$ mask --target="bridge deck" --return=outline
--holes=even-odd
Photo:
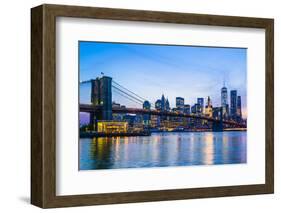
[[[221,122],[221,120],[210,117],[197,115],[188,114],[175,112],[166,111],[150,110],[143,109],[139,108],[121,108],[113,107],[112,110],[113,113],[118,113],[123,114],[127,113],[136,114],[144,114],[161,116],[180,117],[199,119],[208,121],[213,122]],[[96,112],[102,109],[99,108],[101,107],[96,107],[92,105],[88,104],[80,104],[79,108],[81,113],[82,112],[94,113]],[[237,122],[230,120],[222,120],[223,124],[233,125],[234,126],[242,128],[246,128],[246,126]]]

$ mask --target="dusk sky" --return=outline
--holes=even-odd
[[[156,100],[161,98],[162,94],[168,98],[171,107],[175,107],[175,98],[179,96],[185,98],[185,104],[193,105],[197,101],[197,97],[203,97],[205,102],[209,95],[214,106],[220,106],[220,91],[224,81],[228,91],[228,102],[230,97],[230,90],[236,89],[242,100],[242,108],[243,118],[247,113],[247,107],[246,103],[247,95],[247,49],[241,48],[223,48],[205,47],[183,46],[153,45],[112,43],[92,42],[79,42],[80,76],[80,81],[94,79],[101,76],[101,72],[110,77],[115,81],[142,97],[152,102],[153,107]],[[113,101],[126,105],[128,107],[142,107],[133,102],[127,101],[113,91]],[[89,85],[82,85],[80,88],[80,102],[88,102],[90,95]]]

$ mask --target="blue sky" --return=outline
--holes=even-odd
[[[79,42],[80,77],[80,81],[91,79],[101,76],[101,71],[107,76],[111,76],[113,80],[124,86],[139,95],[154,103],[163,94],[168,97],[171,107],[175,107],[175,98],[178,96],[184,97],[186,104],[194,104],[198,97],[202,97],[206,100],[209,95],[214,106],[220,106],[220,91],[224,81],[229,92],[232,89],[237,89],[242,101],[243,114],[246,115],[247,62],[247,50],[243,48],[225,48],[182,46],[158,45],[132,44],[92,42]],[[113,100],[131,107],[138,107],[133,102],[129,102],[117,94],[113,93]],[[81,95],[81,101],[89,98],[89,88],[85,85],[80,87]]]

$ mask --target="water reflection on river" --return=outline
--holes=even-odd
[[[242,131],[235,132],[208,132],[154,133],[150,136],[136,137],[122,137],[106,138],[80,139],[80,155],[79,166],[80,170],[102,169],[125,168],[157,167],[176,166],[200,165],[229,164],[246,163],[246,153],[247,155],[246,145],[247,133]]]

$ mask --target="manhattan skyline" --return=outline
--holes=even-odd
[[[230,90],[237,90],[242,99],[242,105],[243,117],[247,118],[247,49],[243,48],[202,47],[192,46],[157,45],[92,42],[84,42],[79,42],[79,57],[80,81],[92,79],[101,76],[102,72],[105,76],[110,76],[119,83],[150,101],[152,105],[164,94],[169,100],[172,107],[176,105],[175,100],[178,96],[185,98],[185,103],[191,105],[195,103],[200,96],[206,100],[209,95],[214,106],[221,106],[221,100],[220,91],[224,84],[228,90],[228,98]],[[129,107],[136,107],[135,103],[126,102],[116,94],[113,94],[113,100]],[[81,100],[86,100],[89,96],[89,90],[80,88]]]

